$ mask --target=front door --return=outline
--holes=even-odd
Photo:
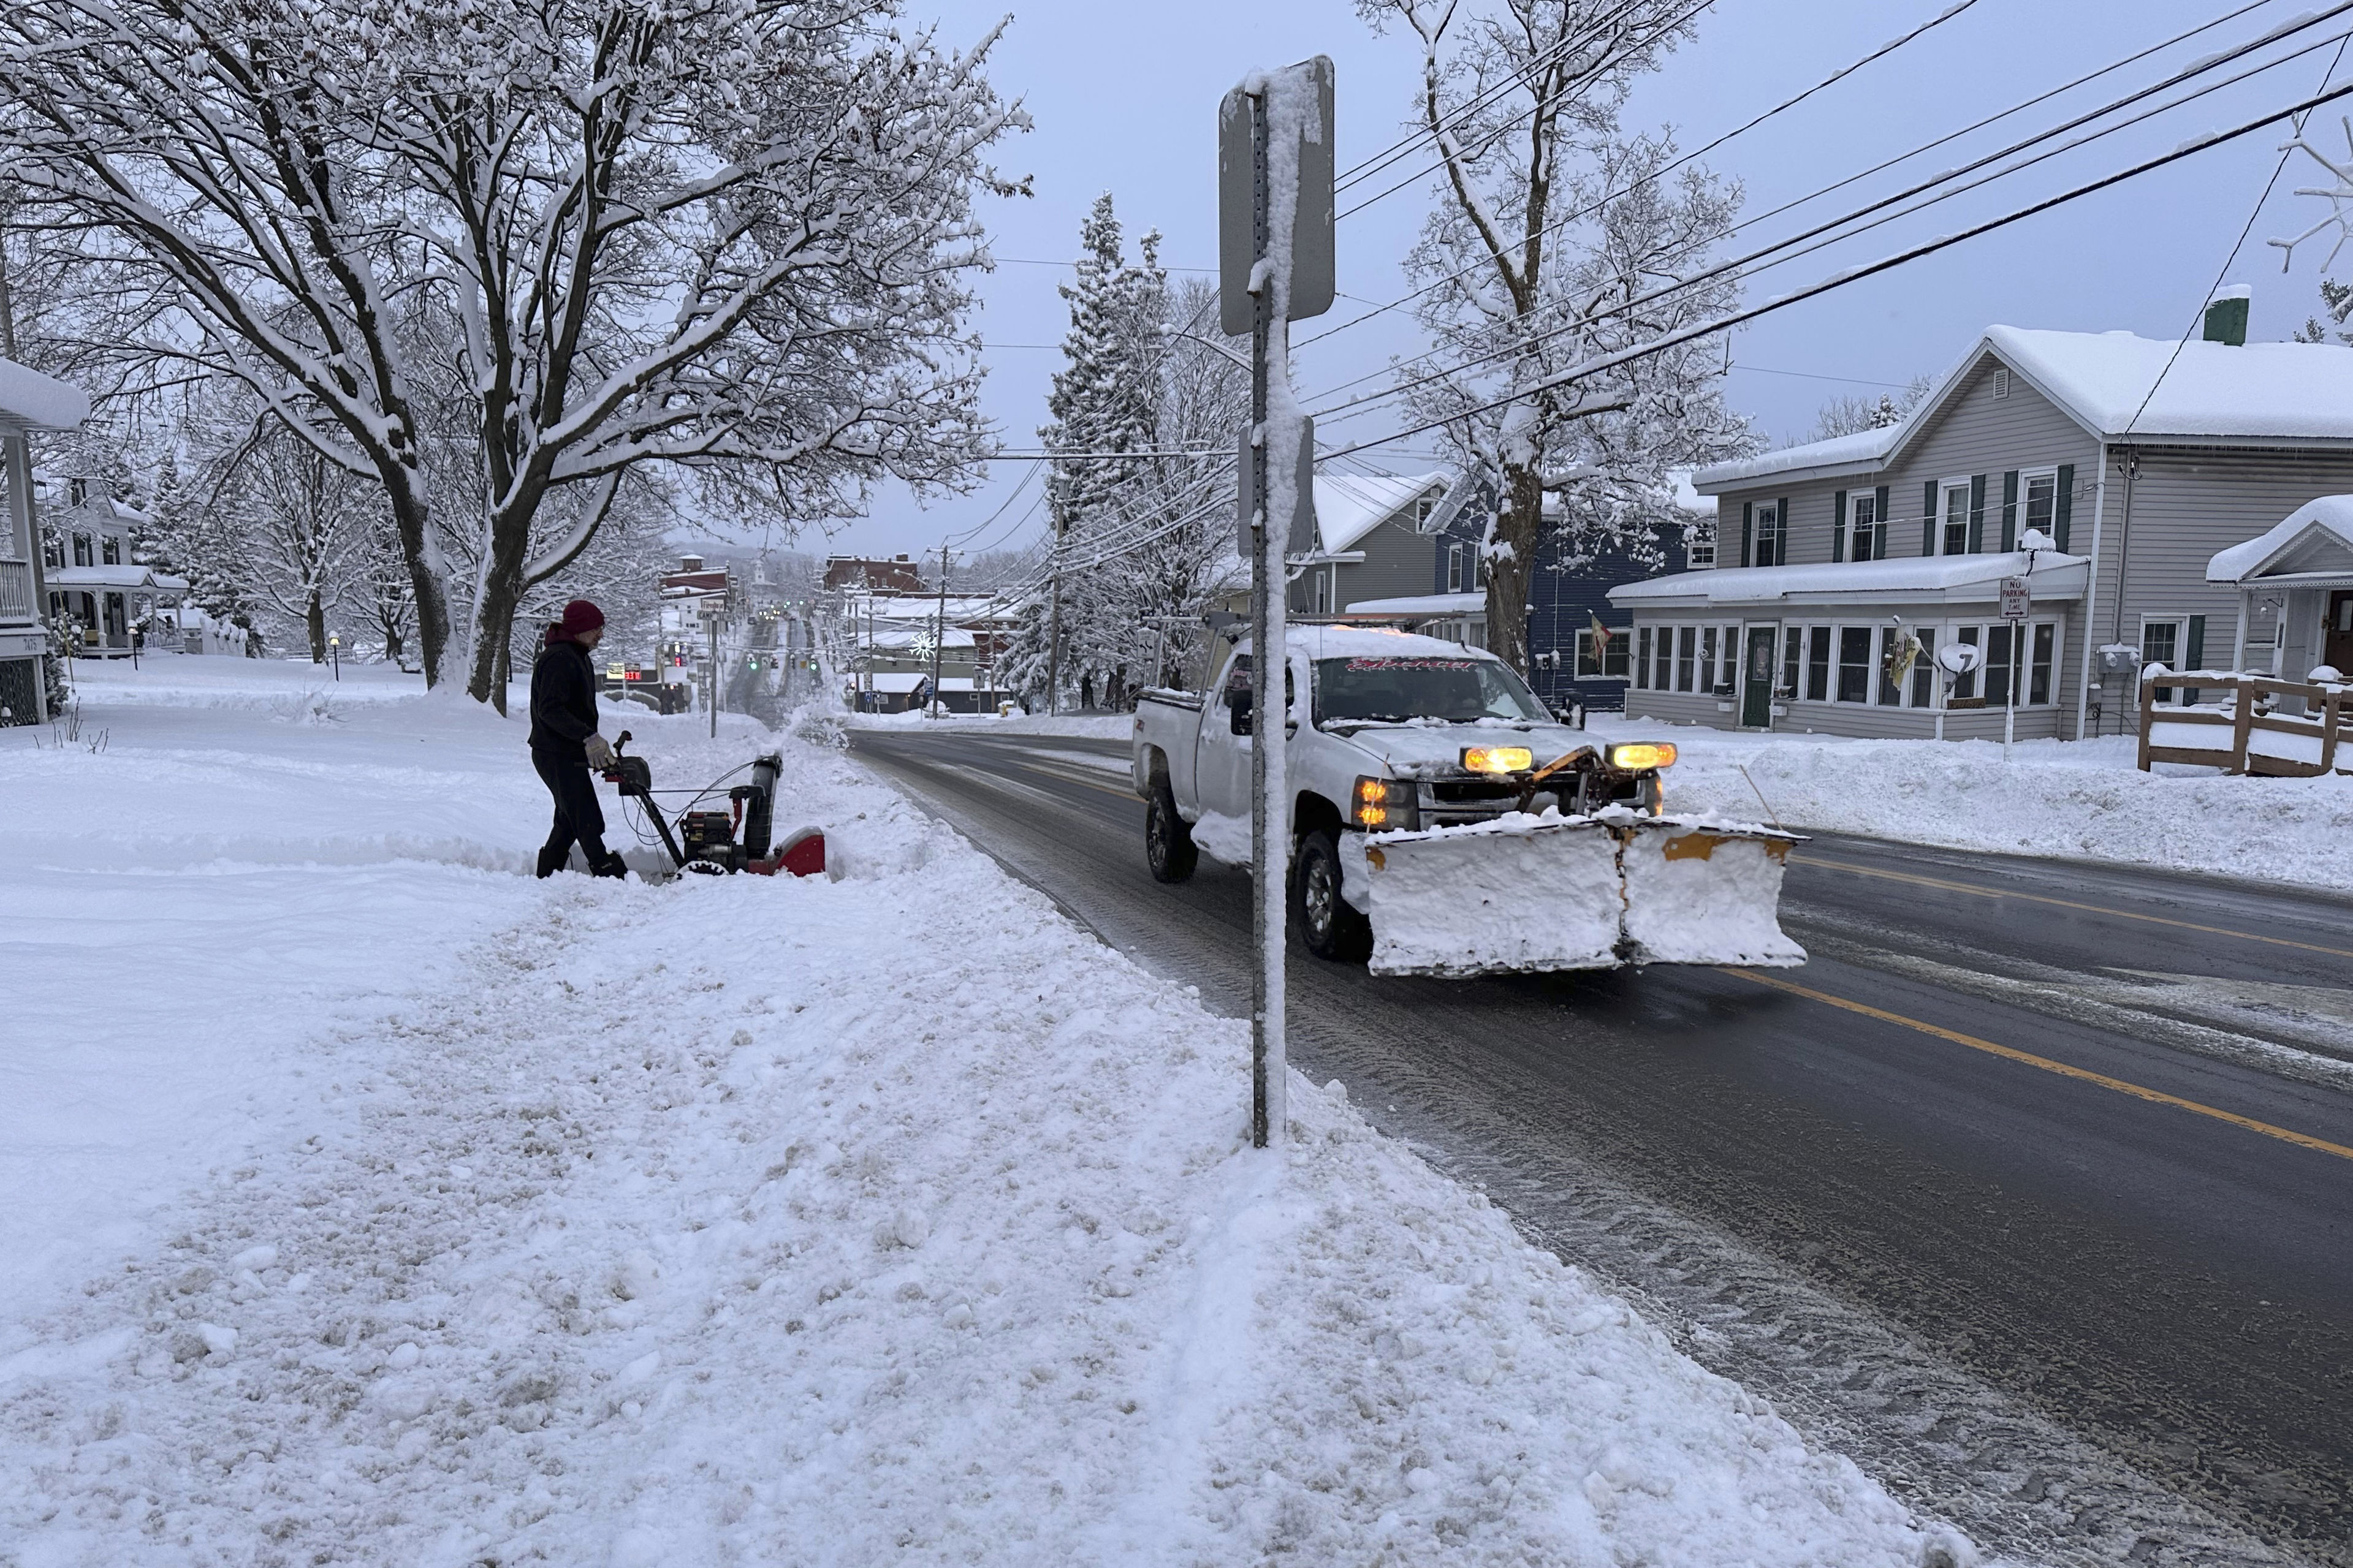
[[[1770,625],[1747,627],[1740,724],[1752,728],[1769,728],[1772,716],[1773,677],[1775,667],[1776,628]]]
[[[2331,594],[2323,644],[2323,661],[2337,669],[2342,677],[2353,672],[2353,592],[2340,591]]]

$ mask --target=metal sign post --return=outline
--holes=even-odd
[[[2000,613],[2009,628],[2009,674],[2006,685],[2004,750],[2004,762],[2009,763],[2011,755],[2018,688],[2026,666],[2022,641],[2031,602],[2029,577],[2021,575],[2003,578],[2000,585]]]
[[[1220,320],[1228,335],[1251,335],[1251,424],[1242,441],[1238,541],[1251,562],[1253,942],[1258,958],[1253,975],[1251,1140],[1261,1149],[1281,1142],[1285,1126],[1284,952],[1290,815],[1285,774],[1287,639],[1284,615],[1288,557],[1302,526],[1312,519],[1312,432],[1291,388],[1288,372],[1288,323],[1329,310],[1335,293],[1334,67],[1322,56],[1277,71],[1255,73],[1225,97],[1219,114]]]

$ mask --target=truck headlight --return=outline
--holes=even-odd
[[[1351,819],[1355,826],[1373,830],[1413,827],[1417,815],[1414,787],[1411,782],[1366,776],[1356,777],[1351,798]]]
[[[1464,749],[1461,754],[1461,765],[1468,772],[1499,774],[1527,771],[1534,766],[1533,752],[1526,747],[1472,747]]]
[[[1610,768],[1626,772],[1648,771],[1661,769],[1672,765],[1677,758],[1677,748],[1672,742],[1623,742],[1608,747],[1607,760]]]

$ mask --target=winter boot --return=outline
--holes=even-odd
[[[569,848],[559,850],[543,846],[537,855],[536,876],[543,880],[550,878],[557,871],[565,868],[569,859]]]
[[[619,853],[609,851],[593,865],[592,875],[602,878],[625,879],[629,875],[628,868]]]

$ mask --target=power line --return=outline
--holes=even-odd
[[[1748,276],[1792,261],[2082,147],[2343,40],[2347,35],[2329,36],[2279,58],[2253,66],[2073,141],[2050,147],[1978,179],[1949,187],[1902,210],[1884,211],[1963,174],[1970,174],[2214,68],[2218,65],[2353,8],[2353,0],[2341,0],[2328,11],[2299,17],[2229,56],[2216,57],[1983,157],[1758,249],[1533,336],[1338,405],[1314,411],[1317,418],[1329,424],[1419,387],[1528,350],[1572,331],[1730,275]],[[1864,224],[1857,221],[1874,213],[1882,215]]]
[[[1816,200],[2145,59],[2270,4],[2270,0],[2250,0],[2235,9],[1862,170],[1743,220],[1717,237],[1724,237]],[[1387,302],[1370,311],[1302,340],[1295,347],[1302,348],[1415,300],[1477,269],[1493,265],[1493,258],[1483,256],[1451,273]],[[1529,238],[1550,236],[1637,188],[1630,184],[1623,191],[1611,192],[1521,238],[1515,245],[1524,247]],[[1690,156],[1696,157],[1741,132],[1735,130]],[[1350,382],[1328,390],[1323,396],[1357,384]],[[1779,111],[1778,107],[1751,125]]]
[[[1757,319],[2113,186],[2295,116],[2353,94],[2353,83],[2323,91],[2230,129],[2194,138],[2169,152],[2031,205],[1832,277],[1772,300],[1666,334],[1651,342],[1597,357],[1529,387],[1385,436],[1329,452],[1330,458],[1369,449],[1584,380],[1608,370]]]

